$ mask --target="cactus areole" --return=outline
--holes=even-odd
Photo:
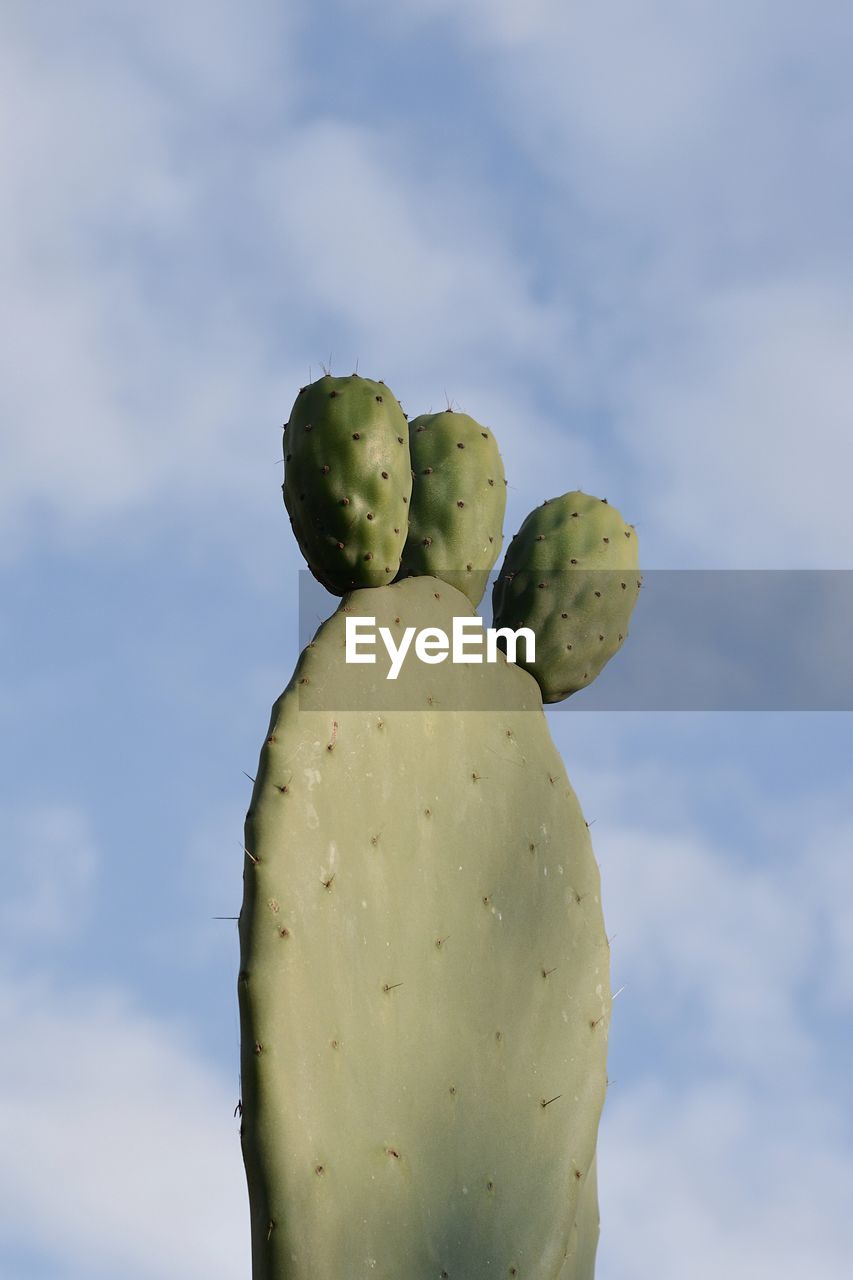
[[[244,896],[240,918],[241,1138],[250,1198],[253,1280],[475,1280],[517,1276],[526,1280],[592,1280],[597,1239],[596,1134],[606,1088],[606,1051],[610,1011],[609,952],[588,828],[549,732],[538,679],[497,651],[490,663],[402,661],[389,682],[390,653],[374,663],[345,661],[349,619],[369,617],[392,638],[437,629],[451,636],[456,619],[476,619],[470,575],[456,587],[439,575],[419,573],[413,556],[396,582],[351,587],[300,657],[290,682],[273,707],[245,827]],[[368,536],[386,547],[400,514],[392,501]],[[358,510],[375,498],[374,480],[350,478],[349,491]],[[342,589],[355,567],[321,567]],[[447,528],[471,556],[465,528],[450,518]],[[483,570],[489,553],[465,562]],[[496,449],[482,454],[494,470]]]

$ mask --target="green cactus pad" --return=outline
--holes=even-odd
[[[524,644],[518,647],[518,661],[537,678],[545,702],[560,701],[590,683],[623,644],[641,583],[636,532],[608,502],[577,491],[549,500],[529,514],[511,542],[493,590],[494,627],[531,627],[536,637],[536,661],[528,662]]]
[[[501,550],[506,488],[503,464],[493,433],[464,413],[449,411],[414,418],[409,427],[413,483],[408,536],[402,557],[401,576],[432,575],[448,582],[468,596],[475,607],[483,597],[490,572]]]
[[[341,595],[355,587],[385,585],[396,576],[407,534],[408,510],[412,482],[408,442],[408,424],[399,403],[385,385],[354,375],[347,377],[325,376],[299,391],[284,432],[284,500],[297,541],[315,577],[334,594]]]
[[[575,1211],[585,1195],[606,1084],[605,1061],[610,1006],[609,953],[588,829],[548,729],[537,685],[526,672],[501,660],[480,666],[403,664],[395,709],[378,712],[372,705],[381,668],[343,662],[346,616],[376,616],[378,625],[452,628],[452,616],[474,617],[468,598],[438,579],[421,577],[348,596],[301,656],[292,680],[273,708],[247,821],[241,939],[242,1141],[250,1193],[254,1280],[490,1280],[589,1280],[576,1266]],[[472,681],[480,685],[479,711],[465,711]]]

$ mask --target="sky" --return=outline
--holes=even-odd
[[[839,0],[601,0],[292,0],[172,0],[7,0],[0,8],[0,528],[3,883],[0,916],[0,1273],[12,1280],[230,1280],[249,1276],[248,1215],[234,1109],[239,1095],[235,924],[241,893],[242,821],[269,712],[298,658],[298,555],[280,499],[281,428],[298,387],[325,368],[385,379],[411,415],[454,404],[495,430],[509,477],[507,535],[541,499],[578,487],[610,499],[636,527],[646,570],[851,570],[848,482],[853,463],[852,77],[853,10]],[[602,711],[549,715],[601,863],[615,989],[608,1097],[600,1135],[602,1231],[597,1280],[843,1280],[853,1257],[853,822],[850,715],[793,711],[779,711]],[[796,638],[811,633],[809,612],[795,608],[779,622]]]

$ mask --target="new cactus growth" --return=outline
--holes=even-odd
[[[547,501],[530,513],[511,542],[493,591],[494,624],[498,627],[531,627],[536,633],[536,658],[529,662],[522,650],[518,660],[536,677],[546,703],[562,700],[590,683],[623,644],[640,586],[636,532],[607,501],[576,491]]]
[[[407,533],[408,507],[412,484],[407,421],[397,400],[384,384],[353,375],[349,377],[325,376],[299,391],[284,432],[284,501],[298,542],[312,572],[332,593],[340,595],[357,586],[388,584],[397,573]]]
[[[242,1144],[250,1197],[254,1280],[592,1280],[598,1232],[595,1143],[606,1086],[606,1049],[610,1011],[609,952],[588,829],[547,727],[538,680],[498,652],[493,663],[406,660],[394,681],[379,650],[374,665],[347,662],[349,620],[370,617],[391,636],[453,629],[455,619],[473,619],[474,578],[463,583],[471,597],[432,574],[420,573],[413,559],[399,581],[350,590],[302,654],[290,683],[274,705],[246,822],[239,995],[241,1016]],[[313,571],[340,590],[356,573],[358,562],[335,561],[316,537],[336,492],[324,483],[301,520],[312,533]],[[471,530],[429,498],[416,517],[446,531],[450,555],[459,552]],[[475,467],[438,490],[443,498],[480,479]],[[496,446],[490,441],[492,477],[504,487]],[[482,518],[500,540],[500,516],[491,507]],[[307,476],[317,460],[303,449]]]
[[[483,597],[489,574],[500,554],[506,497],[506,484],[503,464],[493,433],[464,413],[449,411],[414,418],[409,427],[413,482],[408,535],[402,558],[401,575],[432,575],[443,579],[465,593],[475,607]]]

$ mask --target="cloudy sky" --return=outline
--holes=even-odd
[[[848,489],[853,462],[853,168],[852,9],[841,0],[318,0],[171,0],[6,0],[0,7],[0,433],[3,892],[0,909],[0,1268],[11,1280],[232,1280],[249,1275],[246,1199],[237,1138],[236,930],[241,887],[241,822],[269,709],[297,659],[297,554],[280,501],[280,430],[297,388],[323,366],[385,379],[412,415],[452,402],[495,429],[509,475],[508,533],[541,498],[577,487],[610,498],[637,527],[647,569],[853,569]],[[603,1223],[598,1280],[843,1280],[853,1257],[853,818],[850,716],[777,712],[554,714],[552,727],[592,827],[604,881],[617,999],[600,1163]],[[781,619],[794,636],[810,632],[806,610]]]

